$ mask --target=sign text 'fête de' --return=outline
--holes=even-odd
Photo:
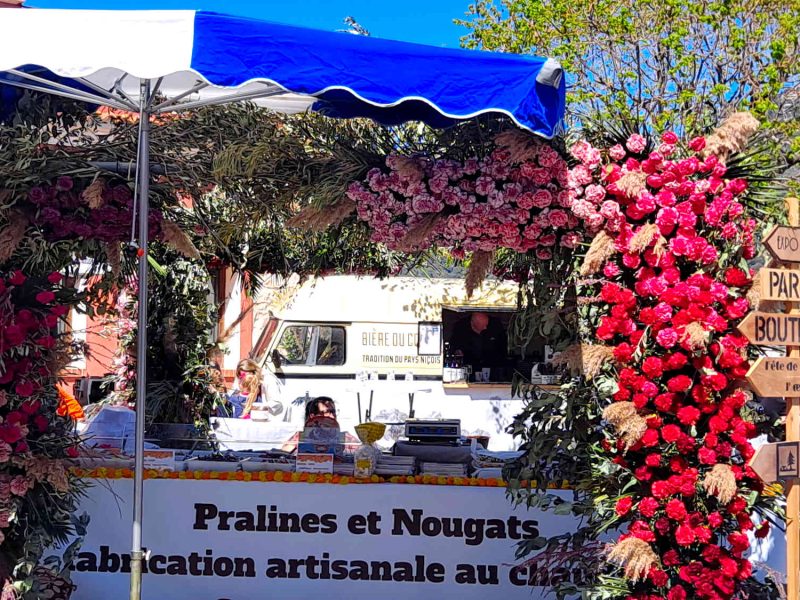
[[[778,357],[760,357],[752,366],[747,374],[747,379],[756,394],[763,397],[775,397],[800,396],[800,358]]]

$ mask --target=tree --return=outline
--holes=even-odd
[[[561,0],[481,0],[469,7],[467,18],[456,21],[471,30],[461,41],[466,47],[551,56],[561,61],[568,76],[569,118],[575,123],[588,113],[603,118],[632,114],[635,121],[656,127],[694,134],[710,129],[732,110],[751,110],[794,162],[800,159],[800,122],[795,117],[800,79],[800,54],[797,49],[800,26],[800,1],[796,0],[732,0],[691,2],[686,0],[591,0],[584,2]]]

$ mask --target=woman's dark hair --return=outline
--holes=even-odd
[[[319,408],[319,404],[323,404],[333,415],[335,418],[336,414],[335,404],[332,398],[324,396],[320,396],[306,403],[305,410],[305,419],[308,420],[312,417],[320,414]]]

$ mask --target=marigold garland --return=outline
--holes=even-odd
[[[427,475],[399,476],[385,477],[374,475],[369,478],[356,478],[351,476],[275,471],[250,472],[246,471],[181,471],[146,469],[143,474],[145,479],[205,480],[259,482],[310,483],[330,483],[343,485],[352,484],[379,484],[383,483],[427,485],[487,487],[505,487],[507,483],[503,479],[490,478],[450,477]],[[133,479],[134,471],[127,468],[114,468],[98,467],[90,469],[75,467],[70,470],[76,477],[107,479]]]

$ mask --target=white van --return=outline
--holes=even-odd
[[[281,437],[303,428],[305,403],[318,395],[334,398],[341,428],[351,432],[356,424],[372,419],[389,424],[384,442],[390,443],[402,434],[402,425],[408,417],[420,419],[460,419],[463,435],[487,435],[491,450],[511,450],[514,440],[505,430],[521,407],[521,399],[511,397],[512,368],[486,369],[487,381],[443,382],[444,350],[454,331],[476,311],[487,313],[492,321],[506,329],[516,308],[517,287],[511,283],[487,282],[468,299],[462,280],[402,277],[380,280],[366,277],[333,276],[306,281],[287,302],[272,313],[252,352],[262,364],[272,416],[268,423],[238,423],[235,427],[253,431],[229,432],[232,437],[267,440],[268,436]],[[513,366],[529,376],[530,363],[518,362]]]

